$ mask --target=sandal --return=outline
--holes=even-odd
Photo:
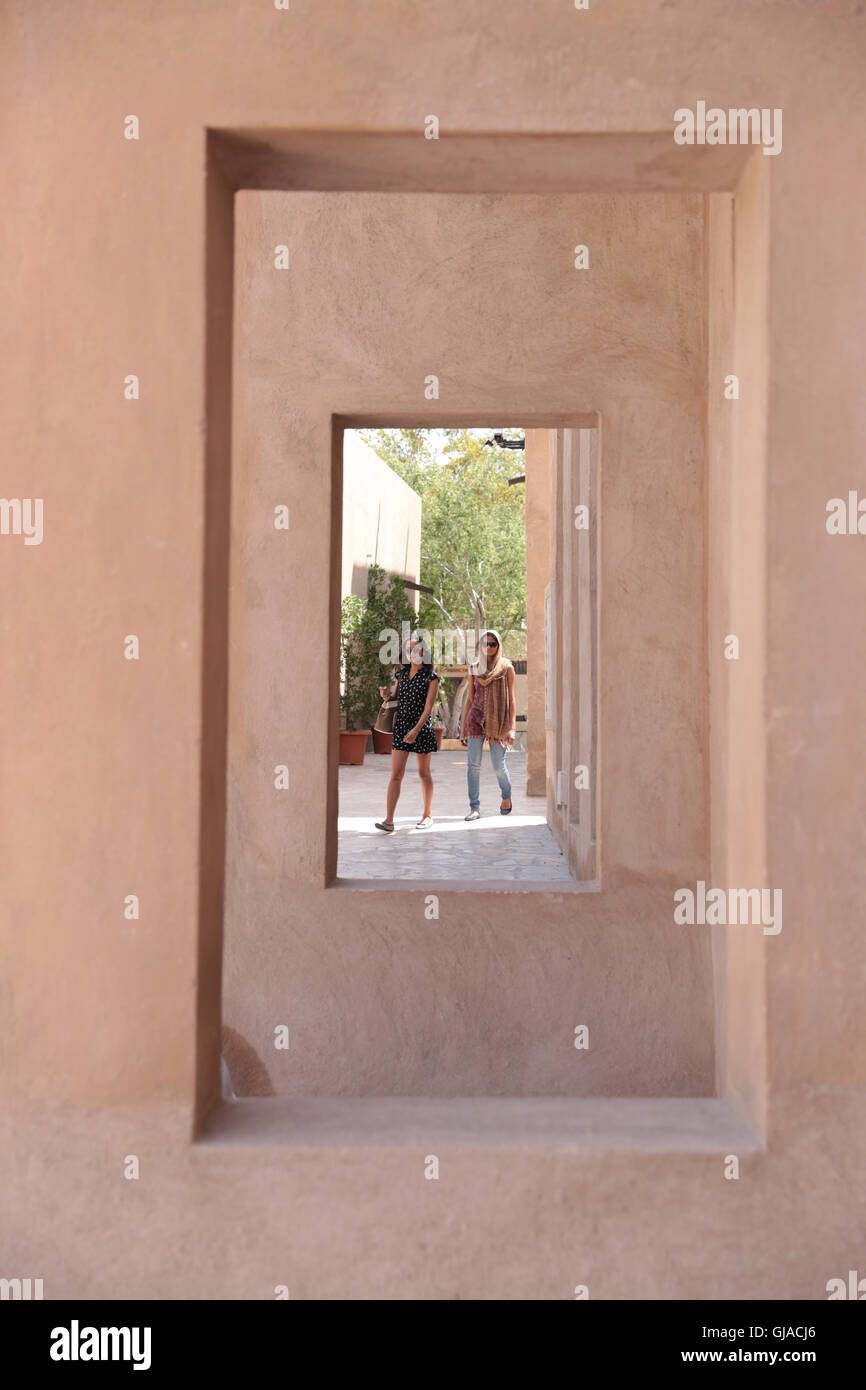
[[[507,808],[500,807],[500,814],[505,815],[510,814],[513,809],[513,802],[511,806],[510,804]]]
[[[393,822],[389,823],[384,821],[375,823],[375,828],[379,829],[388,833],[393,833],[395,828]]]

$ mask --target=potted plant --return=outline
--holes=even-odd
[[[340,738],[339,763],[342,766],[349,765],[363,765],[367,742],[369,736],[367,729],[355,730],[340,729]]]
[[[392,733],[376,729],[374,725],[371,730],[373,742],[373,754],[388,755],[392,752],[393,740]]]
[[[434,714],[433,722],[434,732],[436,738],[437,750],[441,750],[443,738],[445,733],[445,724],[441,714],[439,705],[437,704]]]
[[[340,697],[340,706],[346,727],[340,729],[340,744],[339,765],[363,765],[369,732],[371,700],[367,667],[365,633],[367,610],[366,600],[356,595],[348,595],[341,603],[341,643],[342,687]]]
[[[340,763],[344,764],[362,764],[367,741],[380,707],[379,687],[388,684],[394,666],[384,651],[386,632],[401,634],[404,623],[408,629],[414,624],[415,614],[400,576],[388,574],[379,566],[374,565],[369,568],[367,596],[350,595],[343,599],[341,610],[341,640],[342,672],[341,709],[345,717],[345,728],[340,731]],[[373,737],[375,750],[390,753],[393,736],[375,731]]]

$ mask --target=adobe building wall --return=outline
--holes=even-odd
[[[703,195],[512,195],[241,192],[236,197],[235,371],[230,694],[224,1019],[261,1058],[276,1092],[315,1095],[711,1095],[715,1085],[710,936],[673,923],[672,891],[708,875],[704,412],[706,384]],[[602,895],[443,895],[439,927],[425,916],[425,893],[438,887],[406,881],[406,893],[346,894],[324,887],[328,725],[322,692],[329,683],[333,623],[327,579],[331,531],[344,506],[330,475],[331,415],[410,416],[447,425],[450,411],[479,423],[521,424],[521,407],[551,419],[598,411],[604,428],[601,497],[601,740],[605,750]],[[599,1034],[583,1065],[574,1066],[574,1027],[584,1021]],[[289,1053],[273,1049],[274,1026],[289,1019],[295,1024]],[[295,519],[288,533],[273,530],[273,510],[284,501]],[[573,268],[576,241],[590,247],[590,270]],[[288,766],[289,795],[274,789],[273,767]],[[274,270],[274,247],[289,244],[290,269]],[[402,792],[411,810],[418,793],[411,765]],[[547,563],[547,544],[529,550],[528,567]],[[428,374],[439,376],[438,401],[424,398]],[[528,473],[527,494],[546,482]]]
[[[708,346],[707,369],[708,552],[709,556],[708,625],[711,863],[713,884],[749,887],[770,883],[766,825],[766,768],[768,719],[765,698],[767,621],[765,528],[766,524],[766,407],[768,367],[765,314],[755,309],[767,303],[768,213],[766,160],[752,158],[733,197],[720,193],[708,196],[706,249]],[[712,927],[716,998],[716,1064],[718,1093],[734,1096],[762,1132],[766,1125],[766,966],[777,945],[776,936]],[[783,926],[785,904],[791,901],[782,886]]]
[[[5,175],[14,194],[2,223],[5,494],[45,499],[43,543],[0,536],[6,603],[0,675],[4,912],[0,1226],[5,1274],[44,1276],[46,1297],[267,1297],[284,1281],[295,1297],[568,1298],[579,1281],[597,1298],[825,1298],[826,1279],[863,1266],[858,1193],[866,1155],[862,918],[866,787],[858,754],[866,721],[862,537],[826,534],[825,502],[857,487],[864,429],[862,120],[865,25],[855,5],[736,0],[722,9],[648,0],[577,10],[557,0],[439,0],[436,5],[341,0],[279,12],[262,4],[82,4],[73,12],[18,0],[0,15]],[[219,1089],[221,942],[223,675],[231,373],[205,346],[227,328],[225,305],[207,287],[229,280],[231,183],[206,141],[206,129],[419,133],[418,186],[454,131],[532,134],[541,172],[569,132],[587,137],[586,187],[657,190],[696,154],[670,141],[674,110],[698,101],[784,110],[784,150],[761,163],[766,295],[749,327],[746,271],[734,317],[758,378],[731,426],[760,457],[757,476],[734,469],[737,524],[708,519],[709,621],[730,630],[713,565],[742,580],[733,620],[745,634],[737,670],[709,669],[710,703],[726,689],[738,749],[746,751],[709,820],[716,855],[725,824],[756,839],[767,883],[785,892],[781,935],[716,955],[716,982],[726,1010],[724,1085],[763,1131],[764,1149],[744,1154],[739,1182],[723,1181],[723,1144],[698,1154],[675,1136],[614,1145],[605,1120],[590,1145],[464,1136],[438,1144],[448,1182],[424,1183],[422,1157],[443,1136],[428,1116],[403,1141],[314,1143],[288,1154],[282,1130],[218,1148],[189,1141],[194,1114],[206,1114]],[[609,956],[628,960],[648,897],[644,886],[596,929]],[[371,899],[342,924],[348,978],[382,920]],[[656,988],[698,936],[623,982],[627,998]],[[293,888],[293,912],[316,919],[318,887]],[[762,1057],[755,1105],[749,1101],[748,1050],[755,1038]],[[656,132],[669,153],[647,162],[634,151]],[[142,1181],[123,1181],[123,1155],[142,1152]],[[735,240],[755,190],[717,183],[740,198]],[[420,136],[429,111],[443,122],[438,146]],[[319,417],[303,439],[318,460],[324,425]],[[493,176],[486,152],[471,167],[476,182]],[[127,114],[139,115],[140,140],[122,138]],[[750,630],[749,600],[763,613],[763,636]],[[139,660],[123,659],[128,634],[140,638]],[[123,397],[130,372],[142,383],[138,401]],[[140,917],[123,916],[127,895],[139,895]],[[710,727],[711,765],[726,753]],[[452,925],[443,955],[466,937]],[[491,959],[502,941],[486,928]],[[319,814],[309,844],[326,833]]]
[[[525,461],[527,475],[535,481],[526,491],[525,521],[527,556],[527,654],[528,724],[526,778],[526,790],[530,796],[546,797],[546,744],[544,598],[550,568],[549,541],[550,528],[548,459],[550,447],[550,431],[543,429],[526,430]]]
[[[389,572],[418,582],[420,575],[421,499],[356,433],[347,431],[345,438],[344,494],[342,512],[342,571],[341,596],[353,593],[366,596],[369,564],[374,563]],[[410,600],[417,607],[417,592],[407,591]],[[297,520],[298,508],[296,504],[294,508]]]

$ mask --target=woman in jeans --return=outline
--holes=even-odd
[[[512,811],[511,784],[506,764],[507,750],[514,744],[516,715],[514,690],[515,678],[513,664],[503,656],[499,634],[494,629],[481,633],[481,657],[470,669],[468,690],[461,730],[461,742],[468,748],[467,773],[470,809],[465,819],[471,822],[480,818],[480,775],[484,738],[488,739],[492,764],[497,777],[502,797],[500,813],[506,815]]]

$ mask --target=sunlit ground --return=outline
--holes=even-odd
[[[484,753],[481,776],[481,820],[467,823],[464,818],[469,809],[465,753],[444,750],[433,755],[432,768],[434,781],[433,826],[425,830],[414,829],[424,810],[415,757],[410,756],[395,817],[395,831],[390,835],[375,829],[375,821],[384,819],[386,789],[390,774],[390,757],[367,753],[363,767],[340,767],[339,842],[338,876],[342,878],[500,879],[570,881],[567,866],[546,823],[544,799],[524,795],[526,754],[515,750],[507,756],[512,785],[512,814],[500,815],[501,796],[488,751]]]

